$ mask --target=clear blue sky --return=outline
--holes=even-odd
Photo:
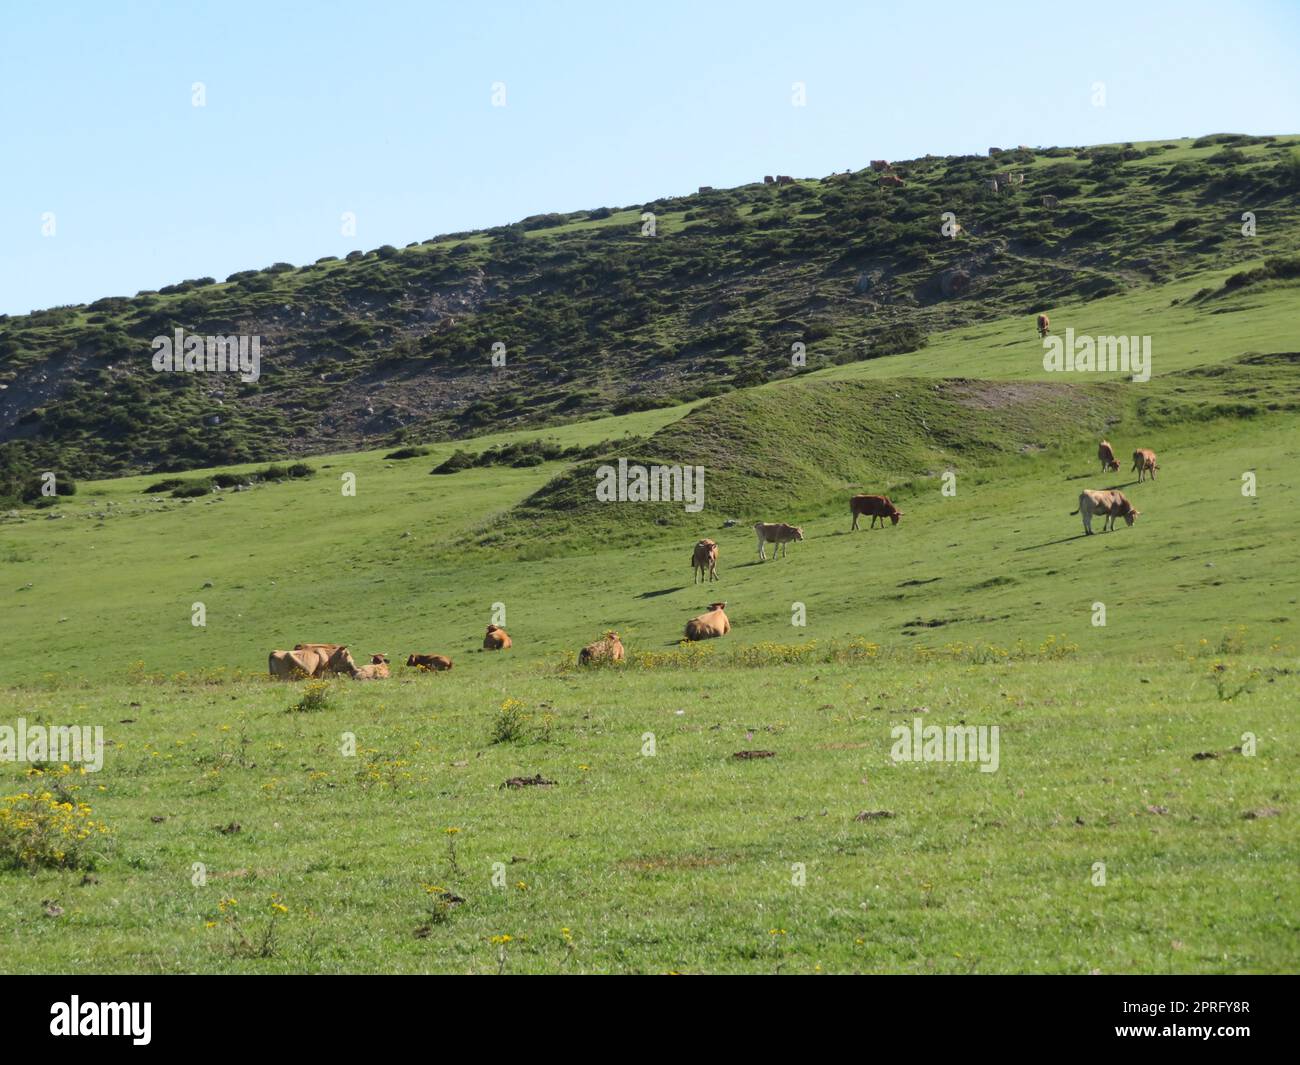
[[[1073,144],[1164,138],[1221,131],[1300,133],[1300,4],[1293,0],[1245,3],[1159,2],[841,2],[837,0],[520,3],[497,0],[443,2],[147,2],[4,0],[0,25],[0,312],[18,313],[286,261],[294,263],[513,221],[533,213],[636,204],[706,184],[729,187],[775,172],[816,177],[875,159],[986,151],[989,146]],[[357,236],[340,235],[340,214],[357,214]],[[791,106],[791,85],[807,84],[807,106]],[[206,84],[206,107],[191,106],[193,82]],[[506,107],[492,107],[492,83],[506,85]],[[1092,106],[1093,82],[1106,83],[1106,106]],[[44,213],[55,214],[55,236],[42,236]]]

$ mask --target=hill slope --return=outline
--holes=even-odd
[[[1220,135],[1193,142],[1009,151],[995,157],[923,158],[894,164],[904,187],[881,187],[870,169],[784,185],[752,184],[621,209],[529,218],[515,225],[294,267],[286,264],[119,298],[0,319],[0,478],[9,494],[32,471],[56,468],[78,477],[144,470],[176,470],[409,441],[436,440],[681,401],[792,372],[792,344],[808,345],[811,369],[914,349],[934,331],[1117,293],[1286,251],[1300,216],[1300,166],[1293,139]],[[258,335],[263,339],[261,379],[243,384],[232,375],[153,373],[151,340],[180,328],[192,335]],[[952,211],[965,232],[951,240],[940,231],[942,212]],[[1243,240],[1240,217],[1247,208],[1258,215],[1258,236]],[[641,236],[644,210],[656,215],[656,237]],[[506,365],[492,368],[493,344],[504,344]]]

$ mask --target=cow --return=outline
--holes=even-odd
[[[786,175],[776,175],[776,185],[789,185],[794,183],[793,177]]]
[[[1040,337],[1046,337],[1050,332],[1050,317],[1045,313],[1040,313],[1037,317],[1037,329]]]
[[[1152,481],[1156,480],[1155,471],[1159,469],[1154,451],[1147,449],[1138,449],[1133,452],[1133,465],[1130,472],[1137,471],[1139,483],[1143,481],[1145,474],[1149,473]]]
[[[433,654],[410,654],[406,662],[406,666],[418,668],[424,671],[445,671],[453,668],[453,661],[448,656]]]
[[[710,539],[702,539],[694,546],[691,563],[693,570],[693,583],[704,581],[709,582],[719,579],[716,570],[719,551],[716,542]]]
[[[891,164],[886,160],[870,160],[870,166],[873,171],[880,172],[886,171],[891,168]]]
[[[326,643],[299,643],[294,646],[294,651],[302,651],[306,650],[317,651],[322,651],[327,654],[335,650],[344,645]]]
[[[803,541],[803,535],[802,528],[783,523],[760,523],[754,525],[757,538],[760,560],[766,560],[765,549],[765,544],[771,542],[774,546],[773,559],[777,556],[778,551],[783,551],[788,554],[788,543],[792,541]]]
[[[769,175],[764,175],[763,181],[765,185],[769,185],[774,184],[775,180],[773,176]]]
[[[578,654],[578,664],[583,666],[602,661],[617,662],[624,661],[625,651],[617,632],[609,631],[604,634],[603,638],[586,646]]]
[[[1058,197],[1049,194],[1042,197],[1042,207],[1049,209],[1056,209],[1059,205]]]
[[[1118,462],[1115,457],[1112,447],[1104,438],[1099,444],[1098,451],[1098,457],[1102,464],[1102,472],[1114,471],[1118,471],[1120,467]]]
[[[329,651],[309,649],[286,651],[272,651],[268,657],[268,672],[274,678],[287,680],[307,676],[315,678],[342,673],[350,673],[357,667],[346,646],[338,646]]]
[[[904,181],[897,173],[883,173],[878,180],[879,187],[904,187]]]
[[[851,531],[857,530],[860,516],[869,514],[872,519],[870,528],[874,528],[878,518],[883,529],[885,518],[889,518],[893,525],[897,525],[902,514],[886,495],[854,495],[849,502],[852,518]]]
[[[714,191],[713,186],[698,186],[698,194],[705,194]]]
[[[730,631],[730,623],[724,611],[725,602],[717,602],[710,605],[707,612],[688,621],[685,627],[685,640],[693,641],[721,637]]]
[[[378,653],[372,654],[370,664],[354,669],[351,674],[353,680],[362,680],[385,679],[390,677],[389,657],[385,654]]]
[[[502,650],[509,649],[512,645],[512,640],[504,629],[495,625],[488,625],[482,646],[484,650]]]
[[[1122,516],[1128,526],[1132,526],[1140,512],[1135,509],[1122,492],[1115,490],[1084,490],[1079,497],[1079,507],[1070,515],[1081,514],[1085,535],[1092,535],[1091,522],[1092,517],[1099,514],[1104,516],[1103,531],[1113,530],[1115,518]]]

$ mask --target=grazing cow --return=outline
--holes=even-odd
[[[1099,514],[1104,516],[1103,531],[1114,530],[1115,517],[1123,517],[1128,526],[1132,526],[1140,512],[1136,510],[1121,492],[1116,490],[1084,490],[1079,497],[1079,507],[1070,515],[1081,514],[1085,535],[1092,535],[1091,522],[1092,517]]]
[[[578,659],[579,665],[588,665],[594,662],[606,661],[615,662],[623,661],[625,657],[625,651],[617,632],[611,631],[605,633],[603,638],[586,646],[579,652]]]
[[[268,658],[268,672],[275,679],[297,679],[303,675],[315,678],[342,673],[351,674],[356,666],[346,646],[338,646],[329,651],[308,649],[289,651],[272,651]]]
[[[1102,464],[1102,472],[1114,471],[1118,471],[1120,467],[1109,442],[1103,439],[1099,444],[1098,451],[1098,457]]]
[[[891,167],[890,163],[886,160],[870,160],[870,166],[873,171],[880,172],[889,170]]]
[[[693,570],[693,583],[701,581],[711,581],[719,579],[716,572],[718,556],[718,546],[712,539],[702,539],[694,546],[691,563]]]
[[[1045,313],[1040,313],[1037,317],[1037,326],[1039,337],[1046,337],[1050,332],[1050,317]]]
[[[448,656],[433,654],[410,654],[405,665],[418,668],[424,671],[445,671],[453,668],[453,661]]]
[[[765,175],[763,179],[764,184],[769,185],[774,183],[774,177],[770,175]]]
[[[378,653],[372,654],[370,664],[354,669],[351,674],[353,680],[362,680],[385,679],[390,677],[389,657],[385,654]]]
[[[509,649],[512,645],[512,640],[504,629],[495,625],[489,625],[486,630],[486,634],[483,643],[483,650],[500,650]]]
[[[1059,205],[1059,201],[1057,197],[1051,194],[1042,196],[1042,207],[1049,209],[1056,209]]]
[[[709,611],[686,622],[685,639],[692,641],[721,637],[730,631],[730,623],[724,611],[725,602],[710,603]]]
[[[781,185],[789,185],[794,183],[793,177],[786,175],[776,175],[776,184]]]
[[[878,495],[856,495],[851,497],[850,504],[852,519],[851,531],[858,529],[859,516],[870,515],[872,519],[870,528],[874,528],[878,518],[883,529],[885,518],[889,518],[893,525],[897,525],[902,514],[886,496]]]
[[[788,543],[792,541],[803,541],[803,535],[802,528],[783,523],[761,523],[756,523],[754,527],[757,537],[760,560],[766,560],[765,549],[765,544],[771,542],[774,546],[773,559],[777,556],[778,551],[782,551],[788,554]]]
[[[897,173],[886,173],[881,175],[878,181],[880,187],[903,187],[905,182]]]
[[[1156,479],[1155,472],[1159,467],[1156,460],[1156,454],[1151,449],[1138,449],[1133,452],[1133,465],[1130,472],[1137,471],[1140,484],[1143,480],[1145,474],[1149,473],[1152,480]]]

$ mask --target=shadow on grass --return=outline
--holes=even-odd
[[[686,586],[682,586],[674,587],[640,593],[636,598],[641,599],[650,599],[673,593],[679,591],[684,590]]]

